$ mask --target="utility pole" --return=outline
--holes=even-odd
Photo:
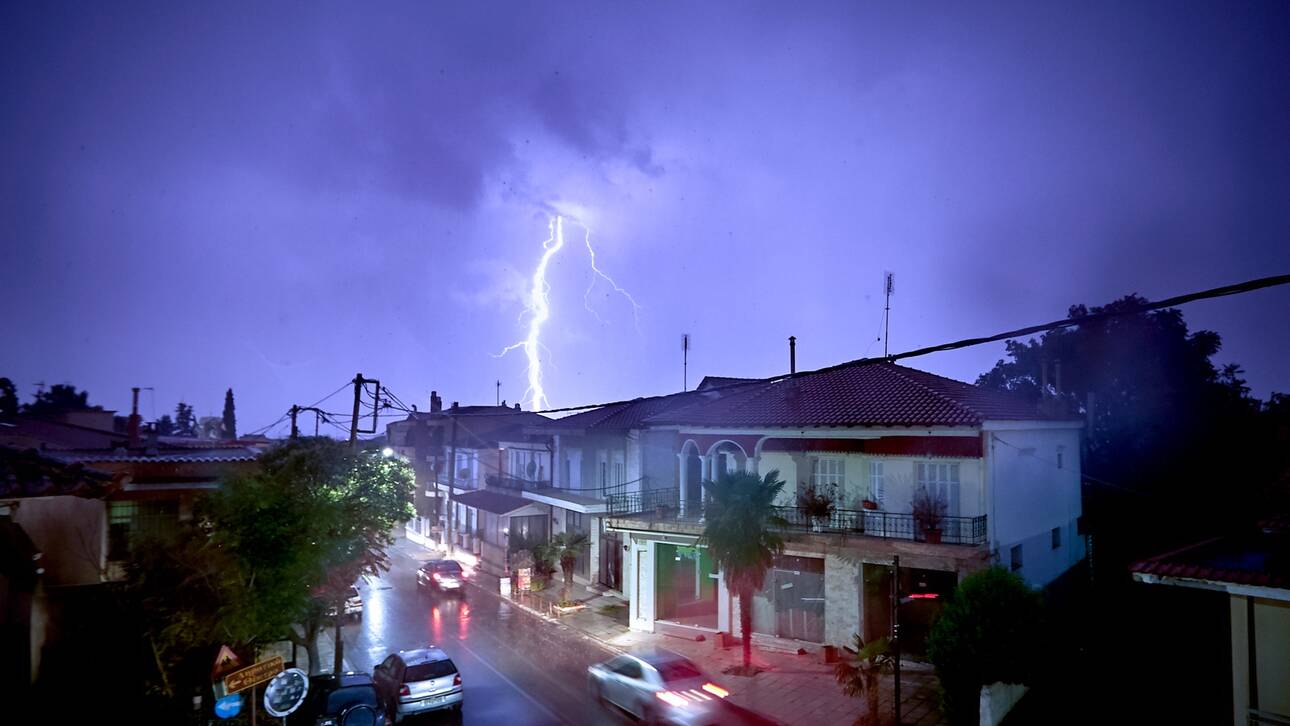
[[[365,379],[361,373],[357,373],[354,379],[354,399],[349,441],[351,448],[357,448],[357,433],[376,433],[378,426],[379,403],[381,386],[378,379]],[[359,429],[358,424],[363,386],[368,383],[375,384],[374,399],[372,417],[372,430]]]
[[[901,720],[901,705],[900,686],[901,676],[899,618],[899,611],[900,597],[899,592],[900,574],[899,559],[898,555],[893,557],[892,602],[891,608],[892,614],[892,648],[894,652],[893,665],[894,682],[893,688],[894,713],[896,726],[900,726]]]
[[[501,381],[497,379],[496,384],[496,405],[500,406],[500,391]]]
[[[356,448],[359,416],[360,411],[361,393],[364,381],[363,374],[357,373],[353,381],[354,387],[354,394],[349,443],[352,448]]]
[[[298,405],[293,404],[290,411],[291,423],[291,431],[290,438],[294,440],[299,437],[299,432],[297,424],[297,418],[300,408]]]
[[[456,469],[457,429],[458,423],[455,412],[452,419],[451,434],[451,452],[448,460],[449,476],[447,529],[448,533],[447,542],[449,555],[453,553],[455,548],[454,529],[455,515],[454,492]]]

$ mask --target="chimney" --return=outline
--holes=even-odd
[[[128,419],[127,429],[128,437],[128,447],[135,448],[140,445],[140,430],[141,418],[138,411],[139,395],[140,391],[140,387],[132,387],[132,411]]]
[[[521,406],[518,402],[514,404],[514,410],[519,411],[521,410]]]
[[[504,408],[508,407],[508,405],[505,399],[501,399],[500,406]]]
[[[430,413],[440,413],[442,410],[442,400],[437,393],[437,391],[432,391],[430,398]]]
[[[454,401],[452,404],[451,409],[455,412],[459,407],[459,402]]]
[[[796,371],[795,353],[796,337],[791,335],[789,338],[790,362],[790,374],[795,375]]]

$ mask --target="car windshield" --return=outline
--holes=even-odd
[[[454,576],[458,576],[463,572],[460,564],[454,561],[440,563],[437,567],[437,571],[442,574]]]
[[[405,682],[413,682],[433,679],[451,675],[457,671],[455,664],[449,659],[433,661],[412,665],[407,667],[404,678]]]
[[[694,679],[703,677],[703,673],[696,668],[692,663],[686,660],[674,660],[657,664],[656,668],[660,674],[664,682],[671,682]]]

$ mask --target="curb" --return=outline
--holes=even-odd
[[[512,598],[504,598],[501,594],[468,581],[468,585],[513,606],[522,611],[565,630],[575,634],[584,639],[591,642],[615,655],[622,655],[625,651],[587,632],[561,622],[558,618],[551,616]]]

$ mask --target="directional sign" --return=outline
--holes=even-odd
[[[274,676],[265,690],[264,703],[266,710],[275,717],[285,717],[300,707],[303,703],[308,692],[309,684],[307,674],[299,668],[293,668],[284,671]]]
[[[243,703],[243,696],[235,694],[218,699],[215,704],[214,709],[216,716],[222,719],[231,718],[239,714]]]
[[[282,671],[284,666],[283,656],[277,656],[234,672],[225,677],[224,681],[227,694],[232,694],[252,687],[269,680]]]

